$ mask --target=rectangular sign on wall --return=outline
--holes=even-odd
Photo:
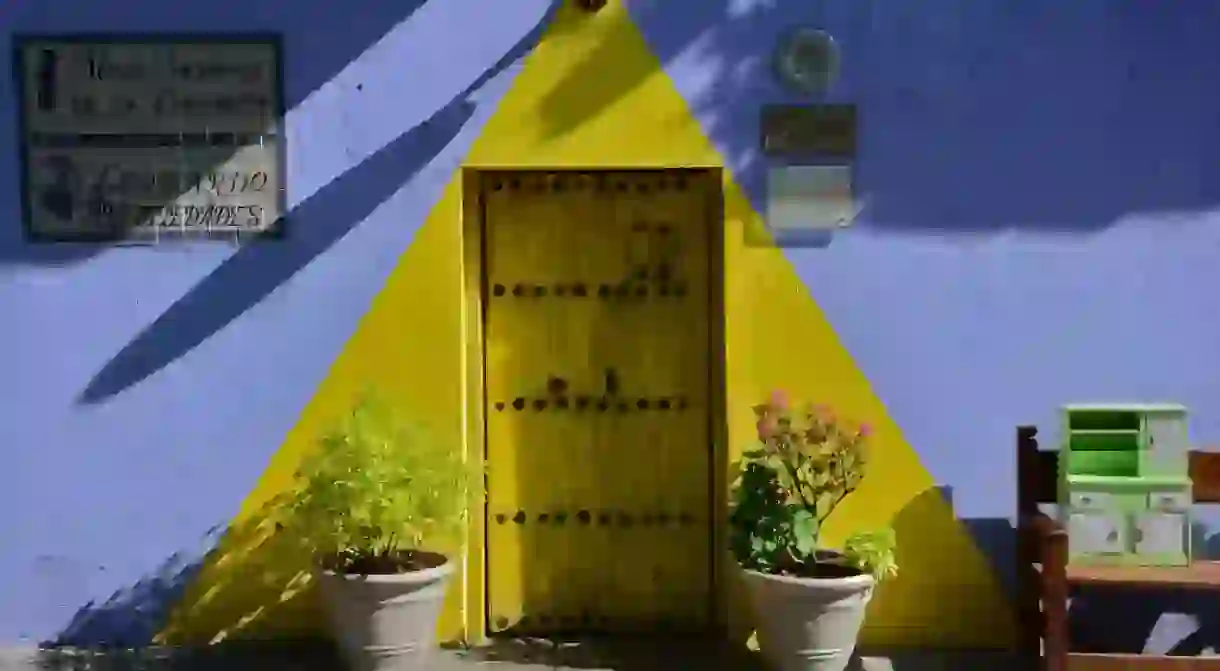
[[[800,105],[764,105],[760,117],[761,145],[765,156],[789,160],[828,159],[849,160],[857,154],[857,115],[855,106],[847,104]]]
[[[863,207],[854,194],[851,164],[831,164],[827,165],[773,165],[768,168],[767,178],[766,225],[774,244],[785,247],[822,246],[828,244],[833,231],[850,226]]]
[[[23,37],[16,52],[20,79],[25,230],[31,239],[48,241],[155,240],[178,237],[279,233],[284,210],[281,53],[275,37],[172,39],[154,37],[136,40]]]

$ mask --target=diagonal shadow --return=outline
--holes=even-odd
[[[421,170],[453,140],[473,114],[476,106],[470,97],[524,54],[540,37],[555,10],[553,5],[536,27],[468,87],[435,114],[330,183],[289,212],[294,239],[288,244],[254,243],[242,248],[169,308],[122,349],[91,380],[77,400],[86,405],[103,401],[146,379],[185,354],[238,318],[350,232],[353,228]]]
[[[119,589],[104,602],[90,601],[79,608],[70,621],[53,639],[41,642],[40,647],[99,648],[136,648],[148,645],[167,619],[171,606],[178,601],[202,565],[202,561],[188,561],[179,553],[175,553],[153,571],[133,585]]]

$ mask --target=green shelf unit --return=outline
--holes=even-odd
[[[1188,409],[1178,404],[1124,404],[1097,403],[1062,406],[1059,458],[1059,517],[1068,532],[1070,561],[1077,564],[1122,564],[1165,566],[1185,565],[1191,560],[1190,531],[1192,500],[1189,466]]]

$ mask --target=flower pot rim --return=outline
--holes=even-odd
[[[744,573],[758,578],[775,582],[796,585],[821,585],[846,587],[847,586],[855,586],[862,589],[874,586],[877,582],[873,575],[866,573],[862,573],[858,575],[842,577],[801,577],[768,573],[742,568]]]
[[[320,568],[317,570],[325,576],[350,582],[377,583],[403,583],[426,582],[443,578],[454,572],[456,568],[455,562],[445,555],[445,562],[441,565],[426,569],[387,574],[359,574],[342,572],[329,569]]]

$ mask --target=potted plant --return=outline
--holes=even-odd
[[[317,451],[306,459],[297,473],[299,486],[286,497],[283,523],[314,560],[319,587],[333,633],[350,667],[359,671],[426,671],[434,666],[436,627],[454,562],[436,550],[459,540],[466,511],[467,477],[458,449],[429,438],[420,428],[400,419],[391,408],[366,395],[336,427],[322,435]]]
[[[888,529],[852,535],[840,551],[820,546],[822,525],[839,504],[857,488],[865,475],[868,426],[843,423],[826,407],[808,406],[794,411],[782,393],[775,393],[769,402],[756,406],[758,446],[744,454],[731,492],[730,549],[740,565],[755,612],[759,647],[764,657],[781,671],[843,671],[854,650],[867,605],[877,582],[896,573],[894,532]]]

